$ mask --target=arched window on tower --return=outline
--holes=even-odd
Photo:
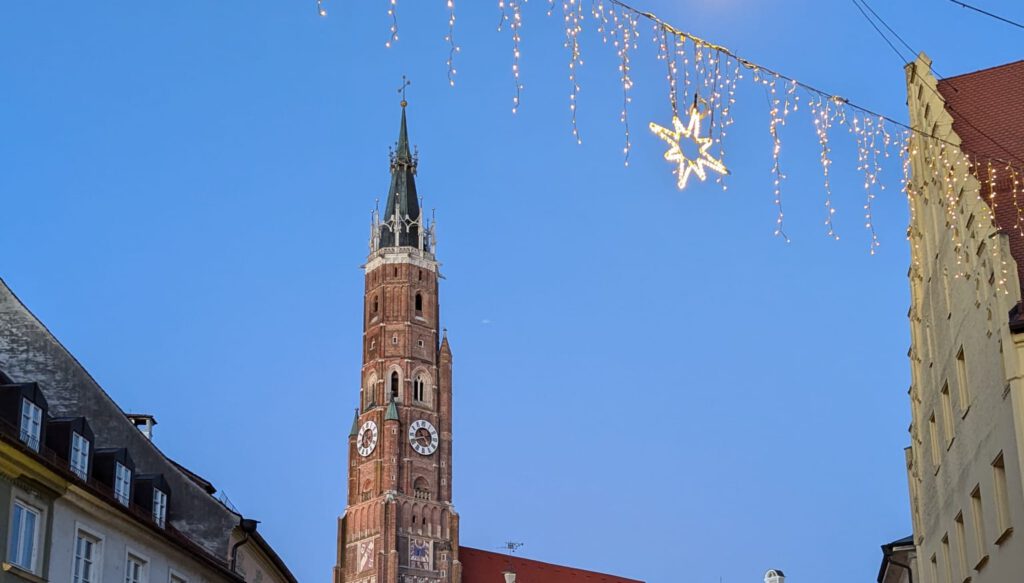
[[[417,375],[414,381],[413,388],[413,399],[418,402],[423,402],[425,399],[425,382],[422,375]]]
[[[397,370],[391,374],[391,398],[396,401],[400,400],[399,399],[399,376]]]
[[[415,310],[417,314],[422,313],[423,309],[423,299],[421,294],[417,293],[415,296]]]
[[[430,487],[426,479],[419,477],[414,481],[414,494],[417,499],[430,500],[431,496]],[[426,510],[424,513],[424,524],[426,521]]]
[[[379,308],[379,303],[377,297],[374,297],[372,303],[372,310],[375,315],[378,312]]]
[[[375,402],[375,393],[377,386],[377,381],[376,376],[371,374],[368,378],[363,389],[363,411],[368,410]]]

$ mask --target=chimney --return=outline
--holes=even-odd
[[[157,422],[153,416],[148,414],[144,414],[126,413],[126,417],[138,428],[147,439],[152,440],[153,436],[153,429]]]
[[[783,571],[776,569],[771,569],[765,574],[764,579],[764,583],[785,583],[785,577]]]

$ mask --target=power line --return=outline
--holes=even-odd
[[[925,84],[928,89],[942,100],[949,111],[957,115],[961,121],[973,129],[980,135],[1011,157],[1019,162],[1024,163],[1022,159],[970,121],[966,116],[954,108],[937,90],[929,85]],[[896,51],[895,47],[861,8],[860,3],[894,36],[914,55],[918,54],[877,12],[873,10],[866,0],[851,0],[875,29],[891,48]],[[928,67],[937,78],[943,79],[929,62]],[[945,82],[957,93],[958,89],[949,81]]]
[[[909,50],[912,56],[917,57],[915,56],[919,53],[911,47],[894,29],[887,24],[875,10],[873,10],[866,0],[860,0],[861,3],[873,14],[884,27],[898,39],[900,43]]]
[[[877,12],[873,10],[866,0],[851,0],[872,26],[892,49],[903,58],[901,54],[863,9],[861,5],[865,8],[894,36],[914,55],[918,54]],[[961,121],[973,129],[980,135],[1011,157],[1020,162],[1024,161],[973,123],[963,114],[954,108],[937,90],[929,85],[925,84],[927,88],[944,102],[947,109],[952,113],[957,115]],[[928,67],[937,78],[943,79],[929,62]],[[945,81],[954,92],[960,91],[949,81]]]
[[[1006,23],[1019,28],[1024,29],[1024,24],[1019,23],[1004,17],[992,13],[987,11],[965,3],[958,0],[949,0],[953,3]]]
[[[868,14],[857,0],[850,0],[854,5],[885,42],[893,51],[904,64],[908,63],[913,59],[907,59],[882,31]],[[879,18],[880,23],[881,21],[884,26],[886,24]],[[887,24],[885,28],[889,28]]]

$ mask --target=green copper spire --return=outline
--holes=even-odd
[[[355,437],[358,435],[359,425],[358,420],[359,422],[359,412],[358,407],[355,411],[354,417],[349,437]]]
[[[394,399],[392,398],[389,403],[385,416],[384,420],[387,421],[394,420],[398,422],[399,418],[396,405]]]
[[[412,158],[410,152],[408,136],[406,112],[407,102],[403,100],[401,103],[402,107],[400,127],[400,131],[395,154],[396,159],[411,162]]]
[[[381,232],[380,247],[397,246],[420,246],[419,231],[421,227],[419,220],[421,214],[415,181],[418,161],[410,151],[407,124],[406,110],[407,102],[403,100],[399,135],[396,148],[392,154],[390,162],[391,180],[384,215],[380,218],[386,223],[393,223],[397,215],[400,224],[396,238],[393,226]]]

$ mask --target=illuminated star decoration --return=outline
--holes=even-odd
[[[674,115],[672,120],[674,131],[652,122],[648,126],[660,138],[669,144],[669,148],[664,155],[665,160],[678,164],[676,172],[678,178],[677,186],[680,190],[684,189],[691,174],[696,174],[703,182],[706,178],[705,167],[721,174],[728,174],[729,172],[721,160],[715,158],[708,151],[713,143],[712,137],[700,137],[702,115],[695,104],[690,111],[689,124],[685,127],[679,117]],[[682,152],[681,141],[684,137],[692,141],[699,147],[698,156],[694,159],[687,158]]]

